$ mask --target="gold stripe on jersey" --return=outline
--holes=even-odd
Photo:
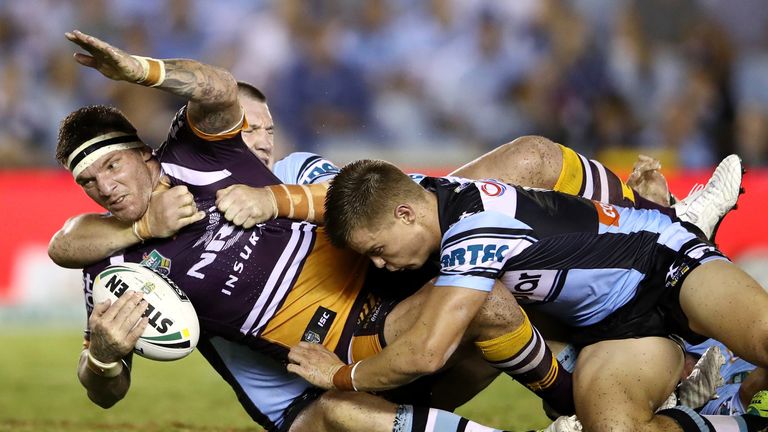
[[[562,156],[562,164],[560,173],[554,189],[556,191],[572,195],[578,196],[584,188],[585,174],[592,177],[592,170],[590,166],[584,167],[581,159],[578,153],[571,149],[562,145],[558,144],[561,150]],[[623,181],[617,176],[606,168],[607,182],[606,186],[610,189],[617,180],[620,185],[623,198],[634,203],[635,199],[634,191]],[[610,202],[614,204],[628,205],[629,204],[618,202]],[[598,180],[594,178],[592,184],[599,184]],[[610,191],[609,192],[609,201],[612,201]],[[587,197],[586,198],[593,199],[593,197]]]
[[[544,390],[552,386],[556,379],[558,375],[559,370],[557,361],[553,361],[551,364],[547,374],[543,379],[533,382],[524,384],[525,386],[534,392]]]
[[[558,144],[561,150],[562,156],[562,165],[559,177],[554,188],[555,191],[561,192],[572,195],[579,195],[584,181],[583,169],[581,161],[577,153],[571,149],[562,145]]]
[[[625,199],[627,199],[633,203],[635,203],[635,197],[634,190],[629,187],[624,181],[620,180],[621,185],[622,189],[622,194]]]
[[[197,128],[189,118],[189,109],[185,110],[186,121],[195,135],[207,141],[219,141],[232,138],[234,137],[244,129],[248,129],[249,125],[245,116],[244,110],[241,106],[242,115],[240,120],[231,128],[225,131],[215,134],[209,134]]]
[[[331,350],[335,349],[341,337],[345,324],[355,302],[360,294],[365,278],[368,262],[367,258],[349,250],[336,248],[330,244],[322,228],[318,228],[314,245],[293,287],[284,302],[267,325],[261,335],[262,339],[287,347],[295,346],[302,338],[318,307],[323,307],[335,312],[336,316],[323,342],[324,346]]]
[[[373,356],[381,352],[383,349],[378,335],[363,335],[361,336],[353,336],[351,344],[351,352],[350,359],[353,363]]]

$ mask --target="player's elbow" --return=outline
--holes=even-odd
[[[102,393],[98,395],[88,390],[88,396],[91,401],[96,405],[104,409],[108,409],[114,406],[118,402],[123,399],[124,395],[110,394],[106,394]]]
[[[447,357],[443,351],[444,350],[431,346],[428,344],[414,356],[413,366],[414,372],[420,376],[425,375],[430,375],[436,373],[444,367],[447,361]]]
[[[58,265],[65,268],[81,268],[75,260],[72,259],[71,254],[67,253],[68,249],[66,246],[65,234],[61,230],[55,234],[50,241],[48,247],[48,255],[53,262]]]

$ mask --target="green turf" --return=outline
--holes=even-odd
[[[81,341],[80,332],[75,328],[51,330],[40,329],[28,330],[7,327],[0,330],[0,431],[159,431],[260,431],[241,408],[233,393],[197,353],[179,361],[165,363],[136,358],[131,390],[125,399],[109,410],[104,410],[92,404],[77,380],[75,369]],[[537,401],[509,379],[501,379],[459,410],[461,414],[492,426],[515,430],[524,430],[545,425],[546,420]]]

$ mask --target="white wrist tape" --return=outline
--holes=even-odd
[[[87,367],[92,371],[98,375],[107,378],[111,378],[120,375],[123,369],[123,365],[122,361],[105,363],[100,361],[92,356],[89,350],[87,350]]]

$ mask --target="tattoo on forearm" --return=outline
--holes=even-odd
[[[160,88],[187,99],[197,105],[198,110],[190,110],[189,114],[196,127],[204,131],[223,131],[233,126],[239,119],[241,114],[237,100],[237,89],[236,82],[231,74],[222,69],[191,60],[181,59],[165,60],[166,78]],[[238,109],[230,109],[234,106]]]

